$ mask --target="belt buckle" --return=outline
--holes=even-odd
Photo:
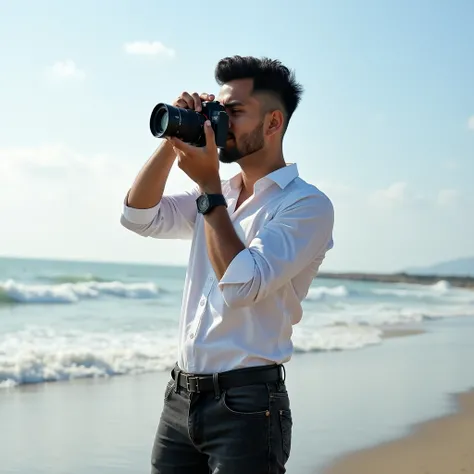
[[[200,393],[199,385],[199,381],[198,377],[192,376],[187,376],[186,379],[186,388],[188,392],[191,392]],[[191,384],[190,382],[191,380],[195,380],[195,390],[192,390],[191,388]]]

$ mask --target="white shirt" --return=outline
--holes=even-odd
[[[159,204],[149,209],[129,208],[125,199],[121,222],[124,227],[142,236],[163,239],[193,239],[183,294],[179,331],[178,364],[181,369],[193,373],[212,373],[243,367],[286,362],[291,358],[293,347],[291,339],[293,326],[302,319],[302,302],[328,250],[334,245],[332,237],[334,217],[333,204],[321,190],[299,178],[296,164],[290,164],[265,176],[255,183],[254,194],[234,212],[241,186],[241,173],[222,183],[222,190],[227,201],[230,218],[238,235],[246,247],[233,260],[219,282],[208,258],[204,230],[204,217],[197,212],[196,200],[199,195],[198,187],[182,194],[164,195]]]

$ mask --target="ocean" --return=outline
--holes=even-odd
[[[155,265],[77,262],[0,258],[0,387],[5,388],[45,382],[65,381],[82,378],[123,376],[168,370],[176,360],[177,341],[176,336],[186,268]],[[332,351],[349,351],[385,343],[384,329],[396,327],[422,329],[433,320],[474,316],[474,292],[452,287],[444,280],[430,286],[407,284],[389,284],[344,280],[316,278],[304,302],[303,322],[294,327],[293,341],[296,354]]]

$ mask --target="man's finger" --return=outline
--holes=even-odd
[[[193,109],[194,107],[194,101],[193,97],[187,92],[185,91],[181,94],[180,98],[186,103],[187,107],[188,108]]]
[[[175,137],[171,137],[167,139],[169,140],[169,141],[176,149],[186,153],[190,152],[193,148],[192,146]]]
[[[206,142],[206,149],[216,151],[217,147],[215,141],[215,135],[211,125],[211,121],[207,120],[204,125],[205,134]]]
[[[202,101],[213,101],[215,97],[214,94],[212,94],[202,93],[200,97]]]
[[[202,110],[201,102],[201,98],[200,98],[198,93],[196,92],[195,91],[192,95],[194,102],[194,109],[199,112]]]

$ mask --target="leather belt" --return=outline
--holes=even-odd
[[[191,374],[180,371],[176,366],[172,371],[172,377],[175,381],[178,374],[177,384],[182,388],[195,393],[213,391],[218,388],[223,390],[234,387],[263,383],[280,382],[284,382],[284,375],[285,371],[283,365],[279,364],[254,367],[238,369],[214,374]]]

